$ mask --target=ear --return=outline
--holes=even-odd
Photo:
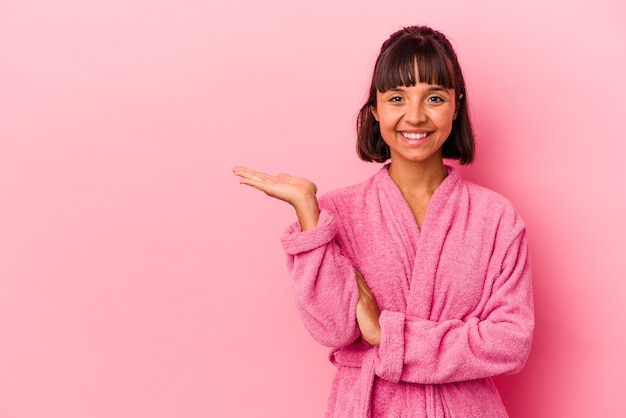
[[[378,114],[376,108],[374,106],[370,106],[370,109],[373,116],[376,121],[379,121]]]
[[[460,93],[458,99],[456,102],[456,109],[453,118],[453,120],[456,120],[460,106],[460,101],[462,100],[463,96],[462,92],[461,95]]]

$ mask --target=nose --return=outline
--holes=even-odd
[[[427,118],[423,104],[419,101],[412,101],[407,104],[407,106],[405,115],[405,119],[409,122],[413,124],[417,124],[425,122]]]

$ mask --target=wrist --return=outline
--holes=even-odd
[[[301,226],[301,230],[304,231],[311,229],[317,226],[318,221],[319,217],[319,207],[317,198],[315,194],[310,195],[306,195],[297,202],[294,206],[298,218]]]

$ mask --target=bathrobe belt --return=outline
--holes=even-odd
[[[358,385],[359,385],[359,404],[357,406],[355,418],[369,418],[370,414],[371,398],[375,375],[375,368],[374,366],[376,354],[376,350],[372,347],[366,350],[337,349],[331,352],[330,359],[332,363],[339,366],[360,367],[361,369]]]
[[[358,402],[355,418],[369,418],[371,414],[370,410],[372,393],[375,376],[375,369],[376,349],[372,347],[366,350],[352,350],[348,348],[338,349],[333,350],[330,354],[330,360],[334,365],[339,366],[361,368],[359,380],[359,391]],[[426,416],[431,417],[442,418],[446,416],[442,406],[436,402],[436,390],[434,385],[425,385],[426,405]]]

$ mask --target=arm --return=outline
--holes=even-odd
[[[532,293],[526,234],[523,229],[507,249],[499,274],[493,281],[490,297],[480,315],[462,320],[456,319],[437,322],[407,316],[402,312],[382,311],[380,318],[381,337],[375,366],[377,375],[391,381],[405,381],[424,384],[443,383],[475,379],[502,374],[515,373],[522,368],[529,353],[534,323]]]
[[[273,176],[241,167],[234,167],[233,172],[241,178],[240,182],[262,191],[270,196],[286,202],[294,207],[299,221],[291,226],[282,238],[282,244],[288,256],[288,267],[298,312],[305,326],[314,338],[323,345],[337,347],[346,345],[354,341],[359,335],[355,319],[356,304],[359,295],[352,263],[342,252],[335,239],[338,229],[337,221],[332,212],[328,210],[320,211],[316,193],[317,187],[308,180],[283,174]]]
[[[359,294],[352,263],[343,253],[336,241],[336,235],[338,231],[338,221],[331,211],[322,209],[317,227],[300,233],[297,223],[291,226],[281,239],[283,247],[288,256],[288,268],[298,313],[305,326],[316,341],[328,347],[341,347],[349,344],[358,338],[359,332],[355,318],[356,307]]]

